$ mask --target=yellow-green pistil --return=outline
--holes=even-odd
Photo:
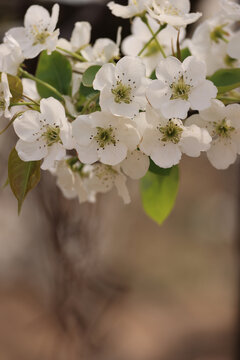
[[[177,80],[179,81],[176,82],[171,84],[170,87],[172,91],[172,95],[170,99],[172,100],[179,99],[184,100],[188,100],[189,94],[191,89],[191,85],[185,83],[183,75]]]
[[[60,130],[58,126],[56,126],[54,127],[49,125],[46,127],[46,131],[42,134],[42,137],[44,137],[46,141],[48,146],[50,146],[54,144],[60,142],[61,144],[60,134]]]
[[[121,80],[118,80],[116,86],[112,88],[112,90],[111,91],[114,96],[114,98],[115,102],[121,104],[121,103],[130,104],[132,100],[131,99],[131,93],[132,89],[130,85],[124,85]]]
[[[217,135],[222,138],[229,138],[231,137],[231,133],[236,129],[233,127],[228,125],[226,119],[223,119],[220,123],[218,122],[214,122],[215,130],[216,135]]]
[[[163,137],[160,139],[164,142],[171,142],[175,144],[179,143],[183,129],[172,121],[170,119],[166,126],[164,126],[158,127],[159,130],[162,135],[163,133]]]
[[[108,145],[113,144],[114,146],[116,145],[116,141],[115,136],[113,132],[113,128],[111,127],[110,127],[106,129],[101,127],[97,127],[97,133],[94,138],[97,142],[99,146],[99,147],[104,149],[106,145]]]
[[[227,26],[227,24],[223,24],[223,25],[215,27],[210,34],[210,36],[211,40],[215,42],[215,43],[219,43],[220,41],[221,40],[225,42],[227,42],[229,41],[225,38],[228,37],[230,34],[223,28]]]

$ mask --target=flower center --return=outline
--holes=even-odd
[[[153,41],[147,46],[146,53],[145,52],[144,56],[149,57],[153,55],[158,53],[159,51],[159,49],[156,42],[154,41]]]
[[[33,35],[34,39],[33,46],[37,45],[38,44],[43,44],[47,41],[46,40],[50,35],[50,33],[49,32],[45,30],[41,31],[39,29],[35,24],[30,30],[30,33]]]
[[[227,24],[223,24],[223,25],[215,27],[210,34],[210,36],[211,40],[215,42],[215,43],[219,43],[220,41],[221,40],[227,43],[228,41],[226,37],[228,37],[230,34],[223,28],[227,26]]]
[[[231,137],[231,133],[236,129],[233,127],[228,125],[226,119],[223,119],[220,123],[214,122],[215,127],[215,131],[218,136],[222,138],[229,138]]]
[[[131,89],[130,85],[124,85],[121,80],[118,80],[116,85],[111,91],[114,96],[114,98],[115,102],[121,104],[121,103],[130,104],[132,100],[131,99]]]
[[[169,4],[165,5],[163,10],[165,14],[175,16],[179,16],[180,14],[179,8],[178,10],[175,6],[172,5],[172,4]]]
[[[50,146],[54,144],[55,143],[61,142],[60,135],[60,128],[58,126],[54,127],[49,125],[45,127],[46,131],[42,134],[42,137],[44,137],[48,146]]]
[[[172,90],[172,95],[170,99],[172,100],[177,99],[188,100],[188,97],[191,89],[191,85],[185,83],[183,76],[184,75],[182,75],[177,82],[171,84],[170,87]]]
[[[231,57],[228,55],[226,55],[224,59],[225,64],[229,67],[234,67],[236,65],[237,59],[235,59]]]
[[[104,149],[106,145],[114,144],[112,145],[116,146],[116,141],[115,136],[113,132],[113,129],[110,125],[110,127],[106,129],[99,127],[97,127],[97,133],[94,138],[100,147]]]
[[[163,142],[171,142],[175,144],[179,143],[183,129],[179,126],[176,124],[175,124],[173,120],[169,120],[168,124],[165,126],[158,127],[158,129],[163,136],[161,139]]]

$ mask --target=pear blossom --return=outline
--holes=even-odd
[[[148,8],[148,12],[152,18],[156,19],[160,23],[166,23],[173,26],[178,27],[176,28],[182,27],[186,27],[186,25],[196,22],[202,15],[201,13],[190,13],[190,0],[153,0],[151,4]]]
[[[25,58],[33,58],[37,56],[42,50],[47,50],[49,54],[56,48],[59,33],[59,29],[55,30],[56,25],[58,20],[59,12],[59,5],[55,4],[52,9],[52,13],[51,17],[49,13],[44,7],[37,5],[33,5],[29,7],[25,15],[24,22],[24,27],[18,27],[10,29],[5,36],[12,36],[16,41],[19,45]]]
[[[88,190],[86,184],[88,180],[88,172],[86,172],[83,165],[79,161],[72,158],[67,158],[56,162],[56,168],[50,169],[51,173],[57,177],[57,182],[56,180],[57,185],[60,189],[65,197],[69,199],[73,199],[77,197],[79,201],[79,203],[83,203],[87,201],[91,202],[95,202],[95,192]]]
[[[193,115],[187,119],[186,124],[189,125],[195,124],[208,130],[213,139],[210,148],[207,152],[207,157],[213,166],[218,169],[225,169],[235,162],[238,154],[240,154],[240,104],[233,104],[225,106],[220,100],[213,100],[210,108],[199,112],[199,114]]]
[[[87,61],[89,67],[90,66],[95,64],[99,64],[101,65],[106,63],[114,59],[118,59],[120,54],[119,48],[119,44],[117,41],[116,43],[112,40],[108,38],[100,38],[98,39],[97,39],[93,46],[89,45],[82,50],[81,53],[86,61]]]
[[[5,36],[4,39],[4,43],[0,44],[0,72],[5,72],[12,75],[17,75],[20,64],[24,61],[24,57],[22,53],[21,49],[17,42],[10,36]]]
[[[177,58],[170,56],[160,62],[156,70],[156,75],[158,80],[154,80],[147,89],[146,94],[148,100],[155,109],[161,110],[164,117],[169,118],[175,118],[185,119],[190,108],[193,110],[202,110],[211,106],[211,99],[216,97],[218,91],[212,82],[206,79],[206,67],[204,62],[197,60],[193,55],[186,58],[182,64]]]
[[[150,80],[146,78],[146,70],[144,65],[140,59],[135,57],[125,56],[118,62],[116,66],[112,64],[105,64],[97,73],[93,84],[93,88],[100,91],[100,106],[103,111],[108,111],[115,115],[130,117],[132,117],[138,113],[140,109],[144,109],[146,102],[145,93],[147,84],[149,84]]]
[[[233,33],[230,26],[231,22],[226,21],[226,19],[221,13],[205,21],[198,26],[195,31],[192,38],[189,42],[189,48],[191,52],[196,58],[205,62],[207,69],[207,75],[212,75],[216,71],[221,68],[231,67],[238,66],[238,62],[230,58],[228,54],[228,44],[232,37],[233,37]]]
[[[42,99],[40,102],[40,112],[33,110],[27,110],[14,121],[13,125],[16,133],[20,139],[18,141],[16,145],[16,149],[20,158],[24,161],[34,161],[43,159],[41,168],[45,170],[54,167],[55,160],[61,160],[66,154],[66,149],[73,149],[73,143],[71,126],[66,117],[64,108],[60,102],[51,97],[46,99]]]
[[[21,78],[23,89],[23,96],[25,95],[33,100],[33,101],[38,102],[39,102],[41,98],[37,90],[36,83],[36,82],[32,80],[27,78],[23,78],[22,80]],[[18,105],[16,106],[12,106],[10,110],[11,114],[11,116],[13,116],[18,113],[24,111],[29,110],[29,108],[25,105]]]
[[[183,153],[194,158],[200,156],[201,151],[206,151],[210,147],[211,137],[206,129],[202,129],[196,125],[184,126],[182,121],[177,118],[166,119],[160,114],[151,109],[147,110],[147,118],[150,126],[146,129],[139,147],[142,152],[150,156],[154,163],[163,168],[169,168],[179,163]]]
[[[107,4],[108,8],[111,10],[112,14],[118,17],[125,18],[131,18],[135,16],[139,16],[146,12],[147,8],[148,5],[151,4],[151,0],[128,0],[128,5],[124,6],[125,5],[120,5],[112,1]]]
[[[153,37],[147,26],[139,17],[135,17],[132,23],[131,30],[132,34],[124,39],[122,43],[122,51],[124,55],[137,56],[144,47],[149,41]],[[150,76],[155,69],[159,61],[163,59],[163,57],[158,48],[155,41],[152,41],[147,47],[144,51],[141,56],[142,60],[146,67],[147,76]],[[174,27],[167,25],[168,26],[157,35],[157,39],[161,45],[166,55],[170,55],[172,52],[172,44],[176,44],[178,35],[178,31]],[[159,28],[159,25],[156,20],[152,19],[149,15],[146,15],[148,22],[152,29],[155,34]],[[184,38],[185,30],[181,28],[180,35],[180,42]]]
[[[131,200],[130,201],[130,196],[126,184],[126,176],[122,172],[119,165],[115,166],[111,166],[100,163],[96,163],[92,165],[87,165],[85,171],[88,171],[89,175],[88,179],[86,184],[88,191],[95,193],[105,193],[109,191],[115,186],[119,195],[123,200],[125,204],[129,204]]]
[[[1,75],[0,90],[0,117],[3,116],[6,118],[10,118],[11,117],[11,113],[9,110],[10,100],[12,96],[9,88],[8,79],[6,73],[2,73]]]
[[[109,113],[103,112],[96,112],[89,115],[80,115],[72,122],[73,131],[73,135],[76,142],[75,148],[76,148],[80,161],[86,164],[91,164],[99,160],[103,163],[109,165],[116,165],[123,161],[127,156],[128,151],[132,151],[136,149],[140,141],[140,135],[131,120],[121,117],[117,117]]]

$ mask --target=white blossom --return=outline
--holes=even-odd
[[[89,176],[86,184],[88,191],[95,193],[105,193],[109,191],[115,186],[119,195],[123,200],[125,204],[129,204],[131,200],[129,194],[126,184],[126,178],[122,172],[119,165],[117,166],[111,166],[100,163],[96,163],[92,165],[87,165],[85,171],[88,171]]]
[[[142,142],[139,147],[141,151],[150,156],[153,161],[160,167],[165,168],[169,168],[179,163],[183,153],[194,158],[200,156],[201,151],[205,151],[210,147],[211,138],[207,130],[201,128],[195,125],[188,126],[184,126],[182,121],[176,118],[168,119],[165,118],[152,109],[148,109],[147,114],[147,118],[150,126],[145,131]]]
[[[132,34],[124,39],[122,43],[122,51],[124,55],[137,56],[144,47],[149,41],[152,37],[151,33],[144,22],[138,17],[133,20],[131,28]],[[154,39],[147,47],[141,55],[143,63],[145,64],[147,76],[150,76],[153,71],[156,67],[158,63],[163,57]],[[177,43],[178,31],[173,27],[169,25],[164,29],[157,35],[157,39],[161,45],[166,55],[170,55],[172,52],[172,44],[175,48],[176,41]],[[159,25],[156,20],[152,19],[149,15],[146,15],[149,23],[154,33],[156,33],[159,28]],[[180,34],[180,43],[185,34],[184,29],[181,29]]]
[[[189,24],[196,22],[202,15],[201,13],[190,13],[190,0],[153,0],[151,4],[148,8],[148,13],[155,19],[160,23],[166,23],[173,26],[177,27],[184,27]]]
[[[148,88],[146,94],[149,102],[155,109],[159,109],[165,118],[175,118],[185,119],[190,108],[193,110],[202,110],[208,108],[211,104],[211,99],[216,97],[217,93],[217,89],[212,82],[206,79],[206,68],[205,63],[198,60],[192,56],[188,56],[182,64],[176,57],[168,57],[160,62],[156,70],[156,75],[158,79],[153,81]]]
[[[190,52],[197,58],[205,62],[207,69],[207,75],[212,75],[216,71],[221,68],[236,66],[239,64],[228,56],[228,42],[231,41],[233,34],[231,30],[230,23],[220,14],[219,14],[205,21],[197,27],[189,44]]]
[[[195,124],[203,128],[206,128],[212,137],[212,141],[210,149],[207,152],[207,156],[212,165],[218,169],[225,169],[235,162],[238,154],[240,154],[240,104],[233,104],[226,106],[219,100],[213,100],[212,105],[208,110],[200,111],[199,115],[192,115],[186,122],[188,125]]]
[[[56,48],[59,33],[59,29],[55,30],[56,25],[58,20],[59,10],[59,5],[55,4],[52,9],[52,15],[50,16],[49,12],[43,7],[38,5],[34,5],[30,6],[25,15],[24,22],[24,27],[19,27],[13,28],[8,31],[6,35],[11,36],[15,39],[21,48],[23,54],[25,58],[33,58],[37,56],[42,50],[47,50],[49,54]]]
[[[82,163],[91,164],[99,160],[103,163],[109,165],[117,165],[126,158],[128,151],[132,151],[136,149],[140,140],[140,136],[130,119],[115,116],[109,113],[103,112],[96,112],[89,115],[80,115],[72,122],[73,133],[76,143],[76,148],[79,158]]]
[[[112,114],[121,116],[132,117],[138,113],[140,109],[144,109],[146,102],[145,94],[146,86],[150,80],[146,78],[146,70],[144,65],[140,59],[135,57],[125,56],[118,62],[116,66],[112,64],[107,64],[103,65],[96,75],[93,85],[94,89],[100,90],[100,105],[102,110],[111,112]]]
[[[78,198],[79,202],[82,203],[87,201],[91,202],[95,202],[95,192],[89,191],[87,187],[88,175],[89,172],[86,172],[83,165],[79,161],[75,161],[72,165],[70,161],[71,157],[57,162],[55,168],[51,169],[51,173],[57,177],[57,182],[56,182],[58,186],[61,190],[64,196],[69,199]]]
[[[13,125],[16,133],[20,139],[18,141],[16,145],[16,149],[20,158],[24,161],[34,161],[44,159],[41,168],[45,170],[54,167],[54,160],[61,160],[66,154],[66,149],[70,149],[73,148],[73,143],[71,126],[66,117],[64,108],[60,102],[55,99],[50,97],[50,98],[41,100],[40,105],[40,112],[32,110],[27,110],[15,120]]]
[[[4,37],[4,43],[0,45],[0,72],[5,72],[12,75],[17,75],[20,64],[24,61],[24,57],[22,53],[21,49],[17,42],[13,39],[13,37],[9,35]]]
[[[120,5],[112,1],[107,4],[113,15],[123,18],[131,18],[135,16],[138,16],[142,14],[147,10],[147,6],[151,3],[151,0],[129,0],[127,5],[126,6]]]

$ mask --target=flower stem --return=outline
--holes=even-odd
[[[86,62],[86,61],[82,55],[81,57],[81,55],[74,52],[72,52],[66,49],[62,48],[58,46],[56,48],[61,51],[64,52],[69,55],[73,58],[77,59],[77,60],[82,62]]]
[[[138,56],[141,56],[142,54],[151,43],[154,39],[155,41],[156,36],[168,25],[166,24],[162,24],[164,25],[161,25],[157,31],[158,32],[155,32],[151,39],[147,42],[138,54]]]
[[[51,91],[57,95],[57,97],[61,99],[61,100],[65,105],[65,100],[60,92],[55,88],[49,84],[45,82],[31,74],[21,68],[19,68],[20,74],[21,75],[34,81],[47,88]]]
[[[23,97],[27,99],[31,102],[36,103],[34,104],[39,106],[39,102],[38,102],[34,100],[28,96],[23,94]]]
[[[23,102],[25,101],[21,102],[15,103],[10,104],[10,107],[17,106],[34,106],[38,105],[39,107],[39,104],[37,104],[34,102]]]
[[[159,50],[165,59],[166,57],[166,55],[155,34],[149,23],[148,19],[147,18],[145,14],[141,19],[142,19],[142,20],[146,25],[151,33],[157,45]],[[162,25],[164,26],[165,25],[166,27],[166,24]]]

